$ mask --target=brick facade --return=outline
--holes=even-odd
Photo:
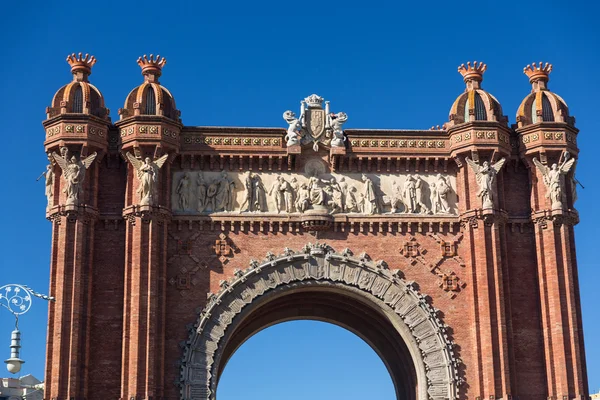
[[[56,176],[46,215],[53,225],[50,294],[58,300],[50,305],[46,373],[46,396],[50,399],[157,399],[204,398],[183,391],[182,363],[191,336],[207,307],[207,295],[221,293],[257,260],[269,260],[269,253],[280,256],[286,247],[298,252],[309,243],[326,243],[338,253],[350,248],[356,257],[366,251],[370,265],[383,259],[387,276],[414,282],[417,289],[447,327],[448,345],[458,372],[453,386],[457,392],[431,398],[492,399],[584,399],[588,396],[573,228],[579,219],[574,208],[573,168],[563,178],[564,205],[559,209],[551,205],[541,171],[534,166],[533,157],[548,166],[563,161],[565,151],[577,157],[577,131],[567,109],[544,87],[550,71],[541,65],[529,73],[534,89],[519,111],[518,124],[511,128],[494,98],[479,87],[486,66],[463,67],[467,89],[452,107],[449,124],[427,131],[345,130],[347,146],[286,146],[285,129],[189,127],[182,125],[173,97],[158,82],[164,61],[140,59],[146,81],[129,95],[118,123],[111,123],[100,94],[87,82],[94,62],[74,55],[70,60],[75,81],[58,91],[48,112],[45,146]],[[188,213],[177,212],[175,187],[181,174],[190,171],[210,174],[225,170],[236,176],[236,193],[243,192],[243,175],[251,171],[264,177],[302,175],[315,159],[326,167],[326,174],[378,177],[383,195],[383,180],[410,174],[426,176],[440,174],[450,177],[456,197],[455,214],[372,213],[309,214],[224,212]],[[243,334],[273,318],[317,317],[339,323],[334,314],[321,309],[313,297],[289,294],[289,301],[265,302],[268,312],[258,310],[230,339],[241,343]],[[98,153],[85,175],[82,194],[74,205],[63,191],[68,183],[55,159],[64,147],[79,159]],[[129,152],[139,159],[169,157],[160,170],[155,200],[150,204],[140,204],[136,171],[125,155]],[[479,163],[506,160],[496,179],[497,193],[493,207],[482,207],[478,177],[466,159]],[[422,385],[418,366],[398,377],[417,384],[398,398],[424,398],[415,386]],[[83,109],[74,109],[76,85],[83,87]],[[554,115],[552,119],[542,110],[546,95]],[[348,323],[360,324],[357,315],[348,316]],[[339,300],[327,291],[326,303]],[[231,346],[222,353],[231,356]]]

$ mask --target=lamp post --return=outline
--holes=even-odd
[[[25,285],[13,284],[9,284],[0,287],[0,305],[13,314],[15,318],[15,328],[11,334],[11,354],[10,358],[4,361],[7,365],[7,369],[10,373],[15,374],[19,372],[24,361],[19,358],[21,343],[21,333],[18,327],[19,316],[28,312],[32,304],[32,296],[38,297],[48,301],[56,301],[53,297],[41,294],[34,291]]]

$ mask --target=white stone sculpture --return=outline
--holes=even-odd
[[[241,206],[241,210],[247,212],[267,212],[268,210],[265,187],[259,175],[251,173],[249,173],[245,180],[245,184],[246,194],[245,199]]]
[[[395,179],[392,183],[392,191],[390,196],[384,196],[385,203],[390,205],[392,213],[397,213],[402,205],[406,208],[403,200],[402,191],[400,186]]]
[[[438,195],[438,191],[436,183],[435,182],[430,184],[430,195],[431,211],[434,215],[438,213],[439,205]]]
[[[342,126],[347,120],[347,115],[342,112],[336,114],[330,113],[329,102],[318,95],[314,94],[305,98],[301,103],[300,117],[297,119],[295,113],[290,110],[284,112],[283,117],[288,124],[287,132],[285,138],[287,142],[287,146],[302,145],[312,143],[314,151],[318,151],[320,143],[328,143],[333,147],[344,147],[345,138]],[[323,110],[323,102],[326,106]]]
[[[485,160],[482,165],[466,157],[466,161],[476,176],[476,180],[480,190],[477,192],[477,196],[482,198],[482,208],[485,209],[494,208],[496,200],[496,177],[507,159],[504,158],[491,165]]]
[[[202,172],[198,172],[197,175],[197,211],[201,213],[206,209],[207,201],[207,186]]]
[[[418,175],[414,176],[415,182],[415,190],[416,202],[419,208],[419,213],[424,214],[428,214],[431,212],[427,206],[424,201],[425,194],[428,184]]]
[[[300,118],[296,118],[295,113],[290,110],[284,112],[283,117],[288,124],[287,132],[285,138],[287,142],[287,146],[293,146],[299,144],[300,142],[302,126],[303,112]]]
[[[567,175],[576,160],[567,155],[560,164],[555,163],[549,168],[544,165],[535,158],[532,159],[537,168],[543,176],[543,181],[547,189],[546,198],[550,198],[552,209],[562,209],[564,204],[562,204],[564,188],[563,175]]]
[[[381,209],[379,196],[376,191],[375,186],[370,178],[363,174],[361,178],[365,185],[364,192],[364,198],[363,213],[374,214],[380,213]]]
[[[183,211],[189,209],[189,190],[190,176],[189,172],[185,172],[181,179],[179,181],[176,190],[178,197],[179,208]]]
[[[448,196],[452,190],[451,186],[447,183],[446,179],[440,174],[437,174],[435,182],[430,184],[430,195],[432,207],[432,214],[446,213],[448,214],[452,211],[448,200]]]
[[[332,113],[328,115],[329,126],[331,127],[333,135],[331,142],[331,147],[344,147],[345,145],[346,138],[343,131],[342,126],[348,119],[347,114],[343,112],[340,112],[336,114]]]
[[[325,192],[327,196],[327,205],[330,209],[332,214],[342,212],[344,208],[342,190],[340,186],[336,181],[335,177],[331,177],[329,184],[325,187]]]
[[[288,212],[286,213],[291,213],[293,209],[293,189],[289,182],[288,182],[281,176],[277,176],[277,177],[270,190],[268,195],[272,196],[275,204],[275,209],[277,213],[280,213],[282,210]]]
[[[577,164],[576,160],[571,169],[572,171],[570,178],[571,188],[571,195],[573,207],[578,198],[577,187],[579,183],[575,176]]]
[[[41,174],[40,179],[43,175],[45,179],[45,194],[47,198],[47,208],[51,208],[53,204],[54,186],[54,174],[52,164],[46,166],[46,171]]]
[[[155,197],[159,176],[158,172],[168,158],[168,153],[153,162],[150,157],[146,157],[144,161],[138,160],[135,156],[128,152],[126,154],[127,158],[132,165],[136,172],[139,186],[137,192],[140,197],[140,205],[154,205],[156,200]]]
[[[235,182],[229,178],[227,171],[221,171],[220,179],[218,179],[218,188],[216,193],[214,197],[215,202],[215,206],[212,211],[232,211],[234,206],[235,188]]]
[[[74,156],[69,159],[69,150],[64,146],[61,150],[61,155],[59,155],[55,152],[52,153],[52,156],[59,165],[62,171],[62,175],[67,185],[63,191],[67,196],[66,205],[79,205],[81,198],[83,195],[83,186],[85,179],[86,171],[91,165],[97,155],[96,151],[92,154],[84,159],[78,159]]]
[[[403,187],[403,192],[402,192],[404,200],[405,209],[404,213],[416,213],[417,207],[416,185],[414,177],[411,175],[409,175],[406,180]]]
[[[307,183],[302,183],[298,191],[295,205],[297,212],[303,213],[308,210],[311,204],[310,193]]]
[[[353,184],[348,189],[345,200],[345,211],[349,213],[357,213],[361,211],[360,206],[360,201],[357,193],[357,189]]]

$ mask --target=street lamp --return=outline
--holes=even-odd
[[[21,333],[18,328],[18,324],[19,316],[25,314],[31,308],[32,300],[32,296],[38,297],[48,301],[55,301],[54,297],[47,296],[36,292],[24,285],[12,284],[0,286],[0,305],[5,308],[15,316],[15,328],[11,334],[11,354],[10,358],[4,361],[7,365],[7,369],[10,373],[15,374],[19,372],[24,361],[19,358],[21,345],[20,343]]]

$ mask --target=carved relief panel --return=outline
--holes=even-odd
[[[241,172],[218,172],[194,170],[174,172],[172,183],[172,201],[174,214],[186,215],[220,213],[303,213],[313,210],[319,210],[334,214],[344,213],[365,214],[403,213],[410,214],[451,216],[457,214],[456,177],[450,174],[420,173],[393,174],[329,173],[307,165],[307,173]]]

